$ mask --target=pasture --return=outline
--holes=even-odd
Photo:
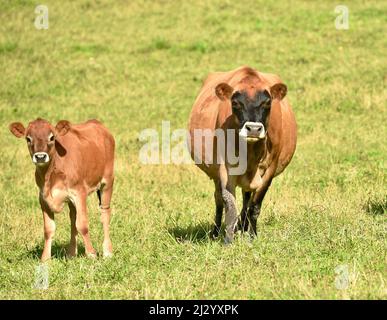
[[[0,2],[0,146],[0,299],[383,299],[387,299],[386,218],[387,196],[386,168],[387,32],[387,3],[383,1],[346,1],[349,11],[349,30],[336,30],[334,21],[336,1],[117,1],[97,0],[61,1],[6,0]],[[258,224],[258,238],[251,242],[240,233],[231,247],[210,239],[215,210],[212,182],[194,165],[142,165],[137,157],[143,144],[138,137],[142,129],[151,128],[161,131],[162,120],[171,121],[171,129],[186,128],[191,107],[203,80],[209,72],[231,70],[241,65],[249,65],[261,71],[279,74],[288,87],[288,96],[298,121],[298,143],[295,156],[286,171],[274,180],[264,201]],[[43,223],[34,180],[34,172],[25,141],[16,139],[8,130],[9,122],[20,121],[26,124],[39,116],[55,123],[63,118],[77,124],[91,118],[98,118],[111,130],[116,140],[116,179],[112,204],[111,236],[115,255],[110,259],[86,259],[81,238],[78,258],[67,260],[64,253],[70,237],[68,209],[56,215],[57,230],[53,246],[53,259],[48,263],[49,287],[45,290],[35,288],[36,273],[43,246]],[[92,243],[101,255],[103,234],[99,216],[97,195],[90,195],[88,203]],[[35,6],[44,3],[49,9],[49,29],[40,31],[34,27]],[[238,191],[238,208],[241,209],[241,197]]]

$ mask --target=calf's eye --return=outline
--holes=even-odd
[[[32,143],[32,138],[28,136],[26,138],[27,143],[30,144]]]
[[[49,136],[48,140],[50,141],[48,142],[53,142],[55,140],[55,136],[51,133]]]

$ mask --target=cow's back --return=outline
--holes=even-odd
[[[72,125],[68,133],[58,139],[59,144],[57,148],[60,160],[59,165],[70,181],[84,180],[90,185],[97,183],[104,177],[108,175],[113,175],[114,156],[115,142],[113,137],[107,129],[97,120],[90,120],[84,123]]]
[[[205,141],[203,137],[202,140],[201,151],[198,145],[194,143],[195,136],[194,131],[197,130],[209,130],[214,131],[219,124],[218,121],[219,111],[223,102],[216,96],[215,91],[216,85],[222,82],[229,82],[235,72],[232,71],[230,72],[217,72],[209,74],[203,84],[192,108],[188,125],[190,136],[190,150],[191,156],[198,166],[201,169],[212,179],[216,178],[218,174],[218,167],[215,163],[210,165],[203,163],[207,153],[212,153],[212,157],[216,155],[216,150],[205,147]],[[214,147],[215,149],[215,143],[213,143]]]

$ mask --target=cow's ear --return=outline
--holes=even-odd
[[[25,129],[22,123],[18,122],[14,122],[9,125],[9,129],[13,135],[14,135],[19,138],[25,136]]]
[[[65,120],[60,120],[57,124],[55,128],[57,135],[62,136],[66,134],[70,129],[71,125],[69,121]]]
[[[226,83],[221,83],[217,85],[215,89],[215,92],[219,99],[224,101],[230,99],[234,90],[233,88]]]
[[[286,96],[287,92],[287,87],[286,85],[281,83],[277,83],[270,88],[270,93],[273,99],[276,99],[281,100]]]

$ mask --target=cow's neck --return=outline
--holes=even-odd
[[[262,176],[271,162],[275,156],[275,153],[273,149],[273,145],[268,134],[263,140],[252,144],[247,144],[247,174],[253,176],[258,173],[261,177]]]
[[[256,163],[266,156],[268,147],[267,145],[268,141],[267,136],[266,138],[262,140],[255,143],[249,143],[247,146],[247,159],[249,163],[251,161]]]
[[[44,167],[37,167],[35,174],[36,182],[39,188],[40,192],[40,197],[52,212],[60,212],[63,208],[68,199],[68,188],[66,180],[66,176],[62,170],[60,170],[59,166],[60,164],[59,155],[55,154],[51,159],[50,163]]]

